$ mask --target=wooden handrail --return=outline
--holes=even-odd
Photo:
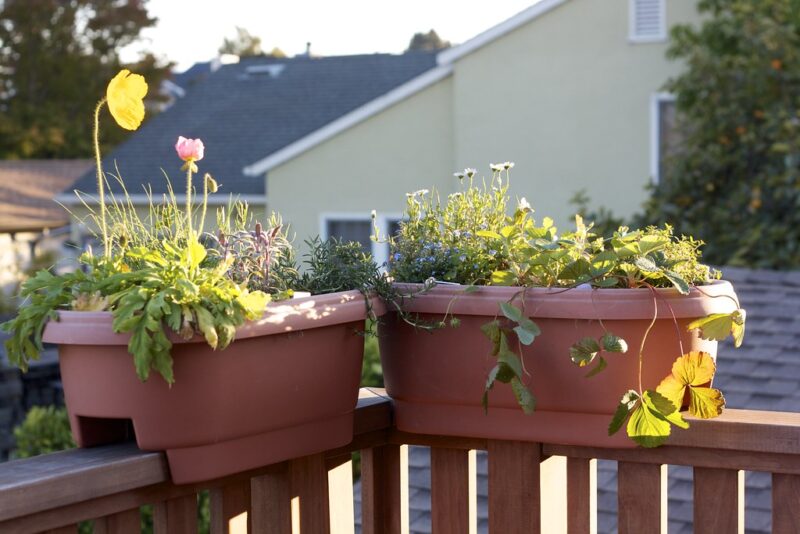
[[[598,458],[619,461],[620,532],[658,532],[664,525],[663,463],[695,466],[695,524],[714,527],[720,532],[741,523],[742,502],[736,502],[742,478],[736,473],[743,469],[773,473],[775,502],[793,499],[800,491],[800,414],[730,409],[717,419],[701,420],[688,417],[691,429],[674,432],[666,446],[654,449],[605,449],[562,445],[512,442],[474,438],[409,434],[397,431],[392,424],[392,400],[380,388],[363,388],[355,412],[353,442],[340,449],[199,484],[176,486],[171,483],[164,453],[139,451],[132,443],[69,451],[0,464],[0,533],[45,531],[100,517],[105,532],[138,532],[138,506],[156,503],[156,532],[193,532],[197,492],[212,490],[212,529],[227,532],[224,522],[243,511],[250,511],[247,521],[253,533],[268,524],[281,531],[292,531],[292,522],[315,526],[314,532],[352,532],[352,496],[345,490],[352,485],[349,463],[351,452],[362,450],[363,533],[401,533],[408,521],[404,447],[410,444],[431,446],[433,523],[443,533],[475,522],[474,509],[467,505],[474,497],[474,456],[465,451],[476,449],[489,450],[489,492],[490,526],[510,533],[523,523],[534,531],[547,507],[531,506],[529,499],[545,499],[538,489],[549,468],[534,469],[551,457],[568,457],[563,467],[571,532],[589,532],[591,460]],[[800,512],[795,505],[772,506],[775,526],[800,524]],[[718,492],[731,496],[733,509],[710,505],[704,501]],[[350,513],[337,514],[333,498],[350,499]],[[492,515],[491,509],[500,506],[521,507],[516,515]],[[299,494],[306,504],[295,518],[289,500]],[[334,472],[347,474],[335,481]]]

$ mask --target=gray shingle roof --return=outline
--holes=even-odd
[[[116,162],[131,194],[142,194],[142,184],[151,183],[155,193],[167,191],[161,168],[167,172],[173,182],[181,183],[180,163],[173,148],[178,136],[203,139],[206,149],[205,158],[199,164],[201,172],[210,172],[223,187],[222,192],[237,194],[265,194],[265,183],[262,177],[247,177],[242,174],[243,167],[263,158],[435,66],[435,53],[413,52],[400,55],[378,54],[331,57],[246,58],[237,64],[224,65],[188,87],[186,96],[177,100],[173,106],[150,120],[105,158],[105,171],[113,171]],[[77,182],[76,188],[89,192],[94,191],[94,173],[88,172]],[[252,70],[276,64],[285,65],[277,76]]]
[[[728,340],[720,347],[715,385],[725,393],[728,407],[733,408],[800,412],[800,271],[786,272],[732,268],[723,268],[724,278],[733,283],[742,305],[747,311],[746,335],[742,347],[736,350]],[[410,529],[412,533],[427,534],[431,532],[430,505],[430,454],[426,447],[411,447],[409,453],[409,469]],[[692,471],[690,467],[669,466],[669,534],[688,534],[692,533],[693,499]],[[746,477],[745,514],[746,532],[754,534],[771,532],[771,478],[769,474],[747,472]],[[617,532],[617,496],[616,461],[598,461],[598,533],[603,534]],[[487,532],[487,469],[486,454],[479,451],[477,464],[478,482],[478,532]],[[360,500],[360,487],[356,487],[356,499]],[[359,518],[360,501],[356,509]]]

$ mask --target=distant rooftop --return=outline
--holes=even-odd
[[[55,194],[66,189],[70,189],[77,179],[92,168],[92,160],[8,160],[0,162],[0,233],[6,233],[30,231],[40,231],[46,228],[56,228],[67,224],[69,217],[65,209],[53,200]]]
[[[107,171],[113,171],[115,160],[131,194],[141,194],[143,185],[150,183],[155,194],[167,191],[162,167],[173,181],[180,181],[180,163],[173,148],[178,136],[203,139],[206,149],[205,158],[200,164],[200,172],[210,172],[222,186],[221,192],[242,195],[265,195],[264,177],[245,177],[241,171],[245,166],[276,151],[435,66],[436,54],[432,52],[413,52],[400,55],[380,54],[327,57],[305,57],[282,58],[264,57],[242,58],[239,63],[222,64],[214,71],[208,63],[199,64],[173,79],[186,93],[165,111],[149,120],[126,141],[106,156],[104,165]],[[75,186],[81,190],[92,191],[94,187],[94,174],[88,171]]]

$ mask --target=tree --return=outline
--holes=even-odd
[[[242,27],[236,26],[236,36],[231,39],[225,38],[219,49],[219,54],[233,54],[241,57],[256,56],[262,55],[261,39]]]
[[[0,158],[63,158],[86,157],[92,155],[91,136],[91,114],[108,81],[123,67],[144,75],[149,82],[151,98],[158,98],[158,87],[171,68],[151,54],[143,54],[138,62],[126,65],[120,60],[119,51],[124,47],[137,41],[142,29],[153,26],[157,20],[148,15],[144,0],[0,0]],[[120,142],[128,134],[119,128],[112,128],[105,127],[103,141],[106,149]],[[105,113],[103,121],[112,119]]]
[[[707,242],[705,259],[709,262],[775,268],[800,268],[800,0],[701,0],[697,6],[706,19],[698,29],[682,24],[672,30],[669,57],[682,61],[687,69],[666,84],[666,89],[676,96],[678,137],[683,141],[667,161],[663,178],[653,189],[653,194],[638,222],[654,223],[671,222],[679,233],[691,234]]]
[[[450,47],[452,43],[443,40],[439,37],[435,30],[431,29],[426,33],[419,32],[414,34],[410,41],[406,52],[413,51],[429,51],[438,50]]]

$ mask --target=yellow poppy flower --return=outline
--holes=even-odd
[[[123,128],[129,130],[137,130],[145,116],[145,110],[143,100],[148,90],[148,86],[143,76],[136,74],[132,74],[128,69],[123,69],[109,82],[106,97],[109,109],[116,122]]]

